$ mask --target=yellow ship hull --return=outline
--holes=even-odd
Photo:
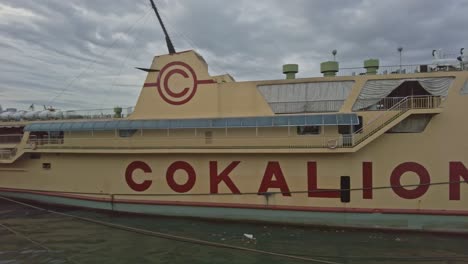
[[[393,162],[376,157],[372,159],[359,159],[348,154],[327,156],[306,154],[202,154],[197,156],[185,154],[78,154],[52,153],[43,155],[40,160],[26,160],[9,167],[1,166],[2,182],[1,195],[48,203],[134,213],[219,219],[276,222],[283,223],[368,228],[401,229],[452,232],[468,232],[468,211],[466,207],[466,186],[459,181],[468,179],[468,171],[462,161],[452,161],[429,163],[414,158],[410,161]],[[350,186],[343,191],[340,181],[341,176],[350,176]],[[35,169],[45,161],[54,167],[36,174]],[[343,193],[348,193],[349,201],[343,201]]]

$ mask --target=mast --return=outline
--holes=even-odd
[[[162,20],[160,16],[157,8],[153,0],[150,0],[153,10],[154,10],[157,17],[165,35],[166,42],[169,53],[169,54],[173,54],[176,53],[175,49],[169,36]]]

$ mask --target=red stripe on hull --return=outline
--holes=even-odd
[[[92,197],[81,194],[75,194],[55,192],[40,191],[19,189],[0,188],[0,191],[51,196],[65,198],[103,202],[150,205],[177,206],[217,207],[228,208],[253,209],[274,210],[297,211],[325,212],[334,213],[371,213],[394,214],[409,214],[430,215],[453,216],[468,216],[468,211],[456,210],[444,210],[422,209],[401,209],[363,208],[351,208],[329,207],[315,207],[293,206],[271,206],[248,204],[224,203],[194,202],[168,201],[145,200],[131,199],[122,199],[102,198]],[[92,194],[96,196],[100,194]]]

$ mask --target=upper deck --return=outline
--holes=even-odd
[[[334,76],[294,79],[236,82],[229,75],[209,76],[207,63],[196,52],[189,51],[155,57],[151,66],[135,107],[85,111],[42,111],[36,120],[25,120],[27,115],[18,121],[0,121],[0,129],[4,129],[2,146],[4,154],[18,148],[15,144],[23,143],[25,149],[142,149],[192,151],[204,150],[225,151],[244,150],[320,152],[355,152],[384,133],[417,133],[423,131],[433,116],[442,112],[449,98],[468,94],[468,72],[448,67],[421,71],[421,66],[412,70],[402,70],[406,65],[393,72],[389,69],[347,76]],[[10,133],[13,128],[22,130],[21,133]]]

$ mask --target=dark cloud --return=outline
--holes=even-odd
[[[468,0],[326,0],[256,0],[223,1],[217,0],[156,0],[177,50],[195,49],[204,56],[209,65],[212,74],[230,73],[238,80],[274,79],[282,78],[281,65],[285,63],[300,63],[300,77],[319,76],[319,62],[331,59],[331,50],[338,49],[338,59],[343,67],[361,66],[363,60],[370,57],[378,57],[383,65],[396,65],[399,59],[397,47],[404,46],[403,63],[430,63],[432,49],[443,48],[450,53],[456,53],[460,48],[467,46],[465,32]],[[0,103],[5,107],[25,107],[32,103],[53,105],[66,108],[81,108],[112,107],[116,105],[130,106],[135,104],[145,73],[134,70],[136,66],[148,67],[154,55],[166,53],[164,39],[148,1],[118,0],[109,1],[81,0],[68,1],[56,0],[31,1],[27,0],[0,0]]]

